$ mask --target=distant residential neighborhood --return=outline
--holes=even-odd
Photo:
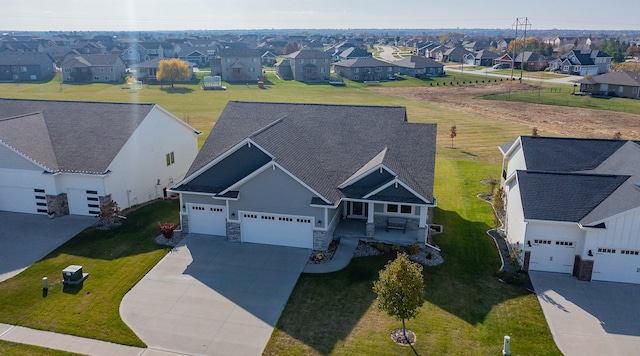
[[[524,38],[505,33],[495,33],[467,35],[461,32],[448,32],[437,34],[416,33],[392,36],[383,34],[351,32],[347,34],[311,33],[302,34],[261,31],[254,33],[193,34],[155,33],[47,33],[41,34],[5,33],[0,36],[0,81],[11,82],[43,81],[52,78],[56,72],[62,72],[62,82],[122,82],[125,76],[130,75],[143,82],[154,80],[158,62],[163,59],[177,58],[187,62],[190,68],[204,67],[227,82],[259,81],[266,67],[275,66],[275,71],[281,79],[308,82],[330,82],[333,76],[356,81],[383,81],[395,79],[394,73],[425,78],[443,75],[443,64],[452,63],[490,67],[498,64],[528,71],[548,71],[578,76],[607,74],[626,60],[636,60],[640,54],[640,36],[609,34],[575,36],[561,33],[540,32]],[[393,62],[376,56],[380,46],[392,46],[403,54]]]

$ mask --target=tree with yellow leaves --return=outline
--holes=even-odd
[[[177,58],[171,59],[164,59],[160,61],[156,75],[157,81],[158,79],[162,85],[162,82],[169,82],[173,89],[175,81],[183,80],[187,80],[189,76],[189,67],[187,63]]]

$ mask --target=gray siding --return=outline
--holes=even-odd
[[[245,145],[203,173],[184,186],[193,187],[207,187],[206,191],[213,192],[219,192],[227,188],[261,167],[272,159],[256,147]]]
[[[324,219],[324,210],[320,208],[314,208],[310,206],[311,200],[314,196],[309,190],[280,170],[269,168],[243,185],[239,189],[239,201],[230,201],[230,213],[236,213],[236,217],[239,210],[246,211],[268,212],[272,213],[283,214],[311,216],[315,217],[316,221]]]
[[[0,168],[20,169],[25,170],[43,170],[41,168],[7,148],[1,145],[0,146]]]
[[[376,170],[360,180],[353,184],[353,186],[358,187],[376,187],[388,181],[394,177],[387,171],[383,169],[381,173],[379,169]]]
[[[376,201],[376,197],[388,197],[409,198],[415,198],[416,196],[399,184],[396,189],[395,185],[392,185],[376,194],[372,199]],[[383,200],[385,199],[380,199]]]

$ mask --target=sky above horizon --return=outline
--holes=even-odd
[[[357,29],[362,28],[405,29],[473,28],[510,29],[517,18],[528,18],[533,30],[556,29],[587,30],[640,30],[640,0],[618,0],[613,3],[600,0],[583,0],[575,4],[546,0],[527,2],[508,0],[479,1],[475,0],[446,1],[442,0],[407,0],[389,1],[367,0],[262,0],[209,1],[205,0],[65,0],[48,1],[37,0],[0,0],[0,31],[119,31],[271,29]]]

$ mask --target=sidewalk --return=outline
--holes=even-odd
[[[121,355],[126,356],[175,356],[180,354],[167,352],[160,350],[148,349],[118,344],[75,336],[11,325],[0,323],[0,340],[32,345],[86,355],[105,356]]]
[[[336,272],[345,268],[349,264],[358,245],[359,241],[358,239],[350,238],[342,238],[333,257],[329,262],[318,264],[307,264],[302,273],[310,273],[315,274]]]

